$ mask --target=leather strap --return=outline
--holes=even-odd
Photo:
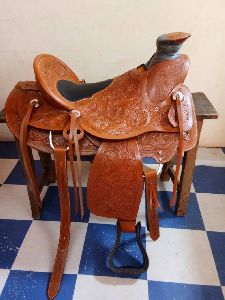
[[[175,203],[175,198],[177,189],[178,179],[180,171],[180,167],[182,159],[183,149],[183,118],[181,104],[182,99],[181,98],[179,93],[175,92],[174,96],[175,96],[176,105],[178,118],[179,134],[179,139],[178,152],[176,169],[174,179],[173,186],[173,190],[172,195],[170,201],[170,205],[171,209],[174,205]]]
[[[54,266],[48,289],[48,295],[49,299],[54,299],[58,292],[60,286],[63,273],[69,245],[70,235],[70,203],[69,196],[67,175],[66,148],[59,146],[54,148],[55,164],[56,169],[58,190],[59,194],[61,214],[60,235]]]
[[[39,103],[37,99],[34,99],[30,101],[28,108],[24,117],[21,124],[19,136],[19,143],[23,160],[25,171],[27,175],[27,179],[29,180],[30,186],[37,202],[37,205],[40,209],[42,205],[40,197],[40,192],[37,184],[36,177],[32,164],[30,160],[27,143],[28,127],[31,116],[34,109],[35,108],[39,107]]]
[[[76,174],[74,164],[74,152],[73,145],[74,143],[75,152],[77,160],[78,178],[78,182],[80,205],[80,209],[81,219],[83,218],[84,214],[83,202],[82,183],[82,166],[81,162],[80,153],[79,140],[84,137],[84,133],[83,129],[79,128],[78,127],[77,122],[77,118],[80,116],[80,112],[76,110],[71,110],[70,113],[70,121],[66,126],[63,131],[63,134],[64,138],[68,140],[69,150],[69,158],[72,177],[73,184],[74,188],[75,213],[78,214],[78,198],[76,180]],[[67,133],[69,130],[69,136]]]
[[[159,226],[158,209],[160,206],[157,193],[157,174],[156,170],[149,168],[145,168],[144,170],[145,184],[145,195],[146,205],[147,223],[147,227],[149,231],[150,236],[152,240],[156,240],[158,239],[160,235],[159,230]]]
[[[117,221],[120,227],[120,231],[123,232],[135,232],[136,220],[131,221],[129,220],[130,221],[126,220],[122,220],[120,219]]]
[[[76,177],[74,165],[74,160],[73,143],[73,137],[75,125],[76,120],[75,118],[75,114],[71,114],[70,126],[68,143],[69,147],[69,156],[70,166],[72,177],[73,184],[74,190],[74,200],[75,210],[76,216],[78,213],[78,196],[76,182]]]
[[[71,112],[71,118],[74,118],[74,129],[73,136],[75,148],[75,152],[77,160],[78,176],[78,181],[80,205],[80,209],[81,219],[83,219],[84,213],[83,201],[82,184],[82,167],[80,153],[79,141],[78,132],[77,119],[80,115],[79,111],[73,110]],[[79,115],[76,114],[79,113]]]

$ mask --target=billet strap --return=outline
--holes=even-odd
[[[19,136],[19,143],[21,151],[24,166],[26,174],[30,184],[30,187],[35,196],[36,201],[37,199],[37,204],[39,208],[41,208],[41,204],[40,193],[37,183],[36,178],[30,158],[28,150],[27,141],[28,129],[29,123],[33,110],[38,107],[40,105],[37,99],[34,99],[30,101],[28,108],[24,117],[21,124]]]
[[[140,274],[144,273],[148,269],[149,263],[148,255],[144,246],[141,239],[141,224],[139,221],[135,226],[135,221],[128,221],[128,224],[127,222],[122,220],[118,220],[117,225],[117,231],[116,240],[114,245],[109,256],[109,266],[111,270],[115,273],[130,274]],[[123,266],[119,267],[114,264],[114,258],[119,247],[120,246],[121,232],[136,232],[136,239],[143,258],[143,263],[140,267],[132,266]]]
[[[75,171],[73,163],[73,153],[72,146],[73,148],[72,139],[73,139],[77,161],[78,176],[78,180],[80,207],[80,211],[81,219],[83,218],[84,214],[83,200],[82,185],[82,167],[80,154],[79,139],[83,137],[83,132],[82,132],[78,134],[78,127],[77,122],[77,118],[79,118],[80,114],[80,112],[76,110],[72,110],[70,113],[71,120],[70,123],[69,142],[69,146],[70,150],[69,149],[70,162],[71,170],[73,178],[73,183],[76,190],[76,182]],[[75,211],[77,206],[78,208],[77,202],[75,205]],[[76,213],[79,210],[77,209]]]
[[[158,239],[160,235],[159,230],[159,226],[158,209],[160,205],[158,198],[157,183],[157,173],[155,169],[149,168],[145,168],[144,170],[145,184],[145,193],[146,207],[147,227],[149,231],[150,236],[152,240],[156,240]]]
[[[60,232],[60,236],[53,271],[50,281],[48,289],[48,295],[49,299],[54,299],[58,292],[61,282],[68,250],[69,243],[70,237],[70,224],[71,226],[70,217],[70,205],[68,185],[67,172],[67,168],[66,153],[67,149],[65,147],[58,146],[54,147],[55,169],[56,167],[57,181],[60,203],[61,217]]]
[[[183,141],[184,137],[183,126],[183,117],[182,113],[181,102],[183,101],[184,97],[183,93],[179,91],[178,91],[173,94],[173,100],[175,100],[176,104],[178,118],[179,134],[179,139],[178,152],[177,161],[174,179],[173,186],[173,190],[172,195],[170,201],[170,205],[171,209],[173,207],[175,203],[175,199],[177,188],[178,180],[180,169],[182,159],[183,149]]]

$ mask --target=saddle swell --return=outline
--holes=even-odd
[[[20,141],[23,157],[27,171],[32,181],[34,193],[38,194],[38,188],[35,181],[27,148],[29,146],[38,150],[54,154],[60,198],[60,206],[62,217],[62,223],[58,248],[53,273],[49,287],[49,298],[53,299],[56,295],[61,281],[65,260],[61,253],[67,254],[69,242],[69,215],[68,210],[69,204],[68,183],[65,178],[67,169],[66,158],[68,153],[74,187],[74,197],[76,213],[84,214],[83,208],[81,178],[82,174],[81,167],[80,155],[95,155],[89,176],[87,187],[87,200],[90,211],[97,215],[117,219],[117,239],[109,259],[111,269],[115,272],[140,273],[145,272],[148,266],[148,259],[140,237],[140,231],[141,225],[136,223],[137,214],[141,199],[142,192],[145,184],[146,217],[148,229],[153,240],[158,239],[159,235],[157,184],[157,175],[155,170],[150,168],[143,170],[142,157],[152,157],[159,163],[168,162],[174,155],[178,154],[171,205],[174,205],[180,166],[183,152],[193,148],[197,141],[197,127],[193,101],[190,90],[184,85],[189,66],[189,58],[185,55],[179,53],[181,45],[191,35],[184,33],[174,33],[160,36],[157,41],[157,51],[146,64],[140,66],[112,79],[97,83],[86,84],[79,80],[75,73],[60,60],[52,55],[44,54],[37,56],[34,61],[34,70],[36,82],[19,82],[8,97],[5,108],[7,123],[13,133]],[[112,261],[120,241],[120,233],[125,232],[136,232],[137,239],[143,258],[144,263],[140,268],[132,267],[117,268]],[[73,158],[75,152],[79,172],[75,172]],[[76,186],[76,175],[79,183],[79,198]],[[36,205],[41,207],[41,202]]]

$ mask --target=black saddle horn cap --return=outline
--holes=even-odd
[[[184,41],[190,37],[191,36],[189,33],[179,32],[173,32],[175,33],[170,33],[161,35],[158,37],[156,42],[157,50],[156,52],[148,62],[145,66],[146,66],[146,70],[147,69],[159,62],[178,58],[180,55],[179,51]]]

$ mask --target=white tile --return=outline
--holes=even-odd
[[[0,269],[0,296],[5,285],[7,279],[10,272],[10,270],[2,269]]]
[[[40,158],[37,150],[33,149],[32,148],[32,153],[34,160],[40,160]]]
[[[172,192],[173,190],[173,184],[172,180],[170,180],[166,182],[161,182],[159,179],[158,182],[158,191],[167,191]],[[192,183],[191,186],[190,192],[194,193],[195,191],[194,185]]]
[[[55,221],[33,221],[29,230],[24,240],[14,263],[12,267],[13,270],[21,270],[47,272],[52,272],[53,267],[58,244],[60,223]],[[81,256],[82,250],[87,228],[87,223],[72,223],[71,228],[71,237],[67,259],[64,273],[70,274],[74,274],[78,272]]]
[[[197,154],[196,163],[196,165],[205,165],[218,167],[222,166],[225,167],[225,155],[222,150],[221,148],[209,148],[199,147]]]
[[[27,220],[31,220],[32,218],[30,204],[28,196],[27,189],[25,185],[19,185],[3,184],[0,189],[0,207],[1,205],[0,214],[0,219],[8,219]]]
[[[81,275],[79,274],[77,278],[75,290],[73,298],[75,300],[82,300],[86,299],[97,300],[116,300],[114,299],[123,300],[127,299],[132,300],[137,300],[139,299],[144,300],[148,300],[148,284],[146,280],[139,280],[123,278],[96,276]]]
[[[158,191],[167,191],[172,192],[173,190],[173,183],[171,179],[169,181],[163,182],[160,180],[160,173],[158,176]],[[157,170],[159,166],[160,165],[154,164],[143,164],[149,167],[154,168]],[[191,189],[190,191],[194,193],[195,191],[193,184],[191,184]],[[180,174],[181,174],[182,168],[181,166],[180,170]],[[176,165],[174,165],[174,170],[176,169]]]
[[[10,174],[13,169],[18,161],[18,159],[0,159],[0,184],[4,183],[7,178]]]
[[[222,290],[224,298],[225,300],[225,286],[220,287],[222,288]]]
[[[200,193],[196,194],[201,213],[205,227],[206,231],[212,231],[225,232],[225,195],[221,194],[215,194]]]
[[[93,223],[106,224],[111,224],[115,225],[117,221],[117,220],[112,218],[108,218],[97,216],[92,213],[90,213],[89,223]]]
[[[214,261],[209,243],[206,232],[197,230],[173,229],[161,228],[159,240],[154,242],[150,240],[149,235],[147,235],[147,242],[146,244],[150,259],[150,263],[148,271],[148,279],[153,280],[169,282],[209,285],[219,285],[219,280]]]
[[[0,189],[0,202],[1,206],[0,213],[0,219],[5,219],[26,220],[30,220],[32,219],[32,215],[29,198],[28,197],[27,187],[25,185],[21,185],[3,184]],[[44,197],[48,188],[47,186],[44,186],[40,195],[42,201]]]
[[[82,161],[82,186],[85,187],[87,186],[87,183],[90,170],[91,164],[89,161]],[[73,186],[73,183],[72,179],[70,165],[68,161],[67,165],[68,183],[69,186]],[[74,162],[76,175],[77,187],[78,185],[78,181],[77,162]],[[58,183],[54,183],[53,186],[56,186],[57,184]]]
[[[137,218],[137,222],[140,221],[142,226],[146,226],[145,208],[145,190],[144,190],[142,195],[141,202],[139,206],[139,208]]]

